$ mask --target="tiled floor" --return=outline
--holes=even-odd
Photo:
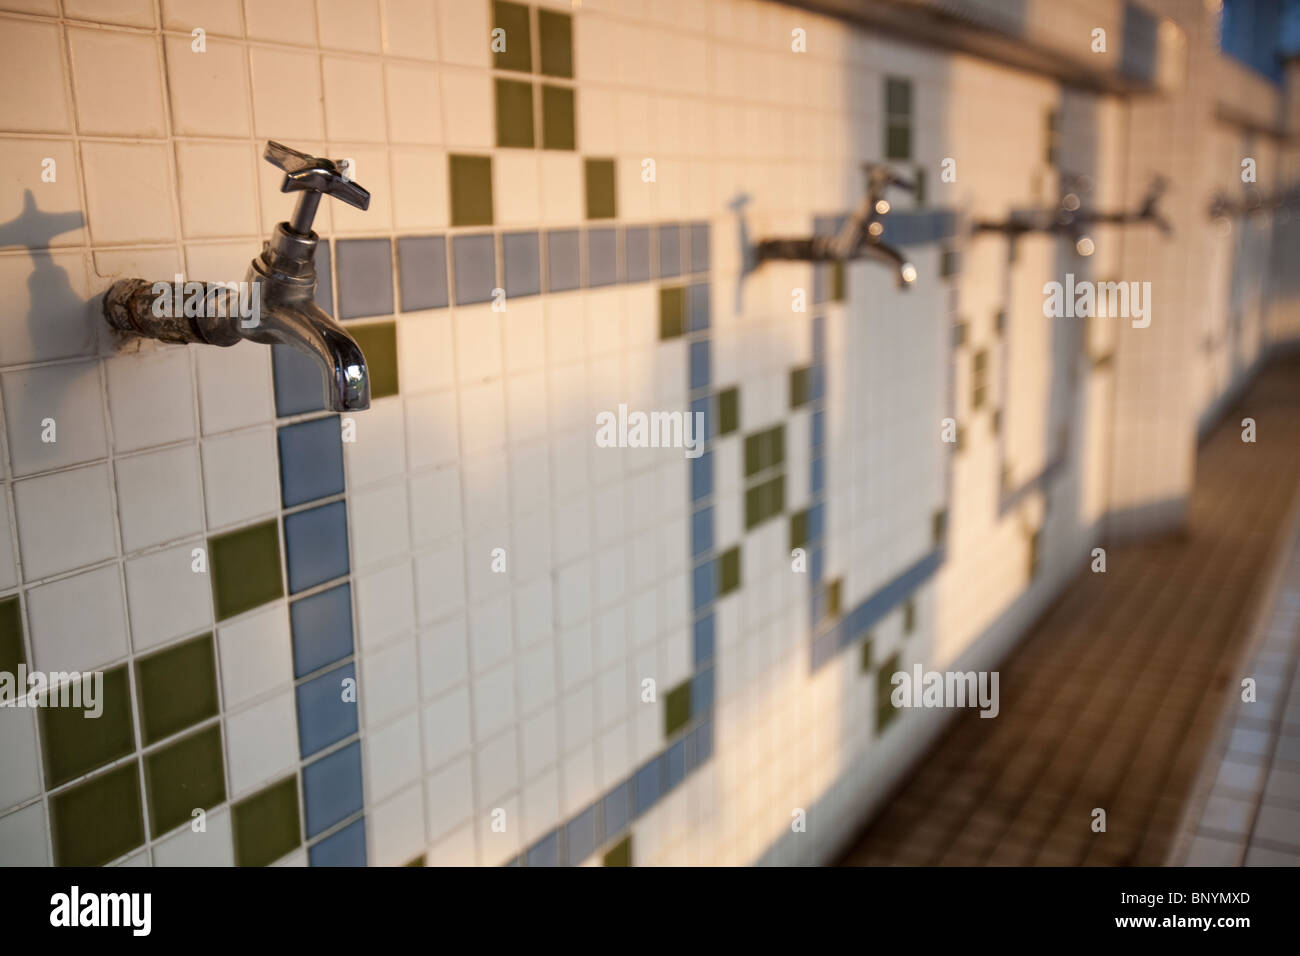
[[[841,862],[848,865],[1158,865],[1165,862],[1199,770],[1211,745],[1229,683],[1240,685],[1237,664],[1300,478],[1300,359],[1292,357],[1269,366],[1200,446],[1187,534],[1171,539],[1109,547],[1106,574],[1082,573],[1001,668],[1001,716],[983,721],[974,710],[958,712],[947,732]],[[1255,670],[1262,702],[1289,699],[1281,719],[1277,710],[1239,726],[1233,749],[1249,756],[1225,764],[1223,798],[1207,809],[1222,825],[1251,835],[1251,852],[1273,863],[1293,862],[1300,826],[1300,741],[1294,655],[1283,662],[1277,642]],[[1293,573],[1282,622],[1294,649],[1300,610],[1300,580]],[[1259,437],[1255,444],[1242,442],[1240,420],[1255,418]],[[1092,830],[1096,808],[1106,810],[1106,832]],[[1275,794],[1256,807],[1242,795]],[[1263,768],[1271,752],[1273,768],[1268,778]]]

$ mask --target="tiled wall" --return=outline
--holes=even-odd
[[[930,725],[877,704],[894,668],[996,658],[1090,548],[1103,510],[1111,409],[1106,330],[1042,320],[1042,283],[1067,271],[1123,271],[1104,233],[1094,265],[1067,257],[1052,239],[964,239],[962,214],[992,217],[1055,198],[1058,154],[1096,178],[1098,201],[1121,203],[1122,106],[1014,71],[868,36],[838,22],[759,0],[495,3],[483,0],[8,1],[0,14],[0,84],[23,93],[0,101],[0,391],[4,422],[0,522],[0,669],[104,670],[106,710],[91,732],[67,711],[0,710],[0,862],[261,864],[741,863],[823,857],[906,763]],[[236,280],[291,202],[260,155],[265,139],[352,161],[372,207],[321,206],[318,298],[361,342],[372,373],[372,408],[343,417],[324,411],[316,369],[295,353],[246,343],[229,350],[111,341],[96,298],[118,276]],[[922,197],[897,196],[885,236],[906,246],[920,279],[904,293],[880,265],[746,264],[744,243],[832,228],[861,198],[860,162],[887,160],[924,183]],[[706,450],[597,448],[593,416],[619,407],[702,412]],[[940,421],[960,423],[957,444],[940,442]],[[943,158],[958,158],[957,182],[940,181]],[[807,53],[791,52],[793,29],[807,31]]]

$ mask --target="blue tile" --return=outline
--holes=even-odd
[[[716,561],[708,560],[696,566],[693,572],[693,608],[697,611],[711,603],[715,599],[717,583]]]
[[[490,301],[496,284],[495,244],[492,234],[458,235],[452,239],[456,304],[463,305]]]
[[[663,758],[664,770],[664,794],[670,793],[684,779],[686,771],[686,740],[683,739],[669,747]]]
[[[317,304],[328,313],[333,315],[334,305],[332,286],[332,260],[329,240],[321,239],[318,243],[314,257],[314,263],[317,275],[317,283],[314,298]]]
[[[627,282],[637,282],[646,281],[654,277],[651,260],[651,237],[649,227],[632,227],[625,230],[624,236],[625,273]]]
[[[295,678],[299,678],[350,655],[353,647],[351,589],[346,583],[293,602],[290,606],[291,625]]]
[[[693,718],[705,713],[712,709],[714,701],[714,669],[710,668],[699,673],[692,679],[691,700],[691,710]]]
[[[698,765],[708,760],[712,756],[713,733],[713,718],[707,718],[696,730],[692,735],[695,745],[695,759]]]
[[[288,507],[340,493],[344,490],[343,456],[339,416],[331,416],[281,427],[278,431],[278,441],[283,505]]]
[[[709,344],[707,340],[689,343],[689,386],[691,390],[701,389],[708,386],[710,379],[710,355]]]
[[[526,853],[527,867],[556,867],[560,865],[559,850],[559,839],[560,831],[557,829],[552,831],[534,844]]]
[[[580,234],[576,229],[547,232],[548,291],[553,292],[565,291],[579,288],[581,281],[580,258]]]
[[[715,642],[715,619],[712,613],[697,620],[694,625],[693,658],[695,671],[698,671],[713,661]]]
[[[822,548],[817,547],[812,550],[810,557],[809,571],[811,580],[814,586],[820,583],[823,575],[824,561],[824,553]]]
[[[676,223],[659,225],[657,229],[659,258],[659,278],[669,278],[679,276],[682,272],[682,228]]]
[[[825,366],[819,364],[812,366],[810,370],[811,386],[811,398],[815,401],[819,401],[825,399]]]
[[[820,448],[824,442],[825,418],[824,412],[819,410],[814,412],[812,416],[812,447],[815,449]]]
[[[366,865],[366,842],[364,821],[363,817],[313,846],[309,851],[309,862],[312,867],[362,867]]]
[[[824,263],[814,263],[813,268],[813,295],[812,300],[814,304],[821,304],[827,302],[831,295],[831,265]]]
[[[697,501],[712,494],[712,452],[707,452],[699,457],[691,460],[691,495],[692,501]]]
[[[626,781],[615,788],[604,798],[603,805],[604,839],[611,839],[622,831],[627,825],[631,818],[631,781]]]
[[[707,223],[692,223],[689,228],[690,240],[690,268],[692,273],[698,274],[708,272],[710,268],[710,231]]]
[[[330,504],[286,516],[284,522],[290,594],[347,574],[349,568],[348,545],[345,502],[338,501]]]
[[[815,496],[823,492],[825,484],[825,459],[819,456],[813,459],[811,463],[811,494]]]
[[[444,236],[425,236],[421,237],[402,237],[397,240],[401,309],[405,312],[433,309],[446,307],[449,303],[446,240]]]
[[[707,507],[702,509],[695,511],[692,517],[692,556],[698,557],[712,549],[713,545],[713,507]]]
[[[807,514],[806,533],[808,541],[820,541],[824,533],[825,527],[824,517],[825,513],[825,503],[817,503],[809,508]]]
[[[635,816],[639,818],[654,806],[662,794],[663,758],[662,754],[653,758],[635,772],[634,781]]]
[[[302,771],[307,837],[313,837],[363,808],[363,794],[360,740],[349,745],[305,767]]]
[[[326,409],[326,388],[324,376],[321,368],[314,358],[289,345],[273,345],[272,350],[274,387],[277,415],[283,417]]]
[[[824,316],[819,315],[814,317],[812,322],[813,354],[814,360],[819,362],[823,360],[825,355],[825,320]]]
[[[587,230],[588,287],[595,287],[614,284],[618,281],[617,231],[613,228],[599,228]]]
[[[710,288],[708,283],[695,283],[687,288],[687,322],[689,331],[700,331],[707,330],[710,326]]]
[[[296,705],[300,755],[305,758],[357,732],[358,728],[357,702],[344,699],[343,682],[347,680],[356,681],[355,663],[349,663],[305,682],[296,688]]]
[[[600,832],[598,814],[599,806],[594,804],[569,822],[566,829],[566,863],[572,866],[579,865],[589,857],[603,841],[603,836]]]
[[[503,251],[504,288],[508,298],[523,297],[537,294],[541,292],[540,237],[537,231],[530,232],[508,233],[502,235]]]
[[[345,319],[387,315],[394,312],[392,262],[392,248],[390,239],[344,239],[337,242],[337,264],[339,291],[339,317]]]
[[[707,442],[712,436],[713,401],[711,396],[705,396],[692,400],[690,408],[692,418],[690,424],[691,434],[696,442]],[[702,423],[702,428],[698,427],[696,423]]]

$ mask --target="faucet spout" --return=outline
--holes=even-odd
[[[370,402],[369,376],[365,358],[359,345],[349,333],[312,300],[296,306],[274,305],[263,308],[258,325],[247,331],[246,338],[259,343],[288,345],[313,357],[321,368],[328,405],[334,411],[357,411],[369,408]]]

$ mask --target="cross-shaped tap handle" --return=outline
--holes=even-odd
[[[292,219],[289,224],[292,231],[301,235],[309,235],[321,194],[331,195],[361,210],[367,210],[370,199],[369,192],[346,176],[340,163],[324,158],[311,156],[292,149],[274,141],[268,141],[263,158],[286,172],[281,188],[282,192],[302,191]]]

